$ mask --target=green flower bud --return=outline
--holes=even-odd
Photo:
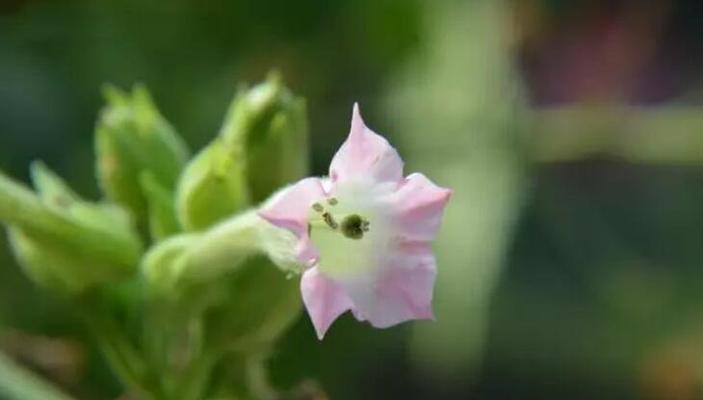
[[[293,95],[283,84],[279,74],[271,73],[265,82],[256,86],[247,92],[243,92],[238,95],[230,108],[229,116],[221,134],[225,141],[245,149],[244,154],[245,171],[253,202],[258,204],[283,185],[296,181],[306,176],[308,171],[308,130],[305,100]]]
[[[188,230],[202,230],[245,207],[249,202],[248,189],[246,184],[240,152],[238,148],[226,145],[222,140],[215,140],[202,150],[187,166],[181,178],[176,194],[176,208],[178,218],[182,226]]]
[[[58,177],[41,164],[32,164],[32,177],[38,192],[39,196],[0,173],[0,219],[8,225],[11,247],[17,259],[30,278],[40,285],[63,292],[72,294],[80,292],[101,283],[123,279],[134,274],[141,252],[141,244],[133,229],[131,220],[126,212],[114,205],[89,203],[82,200]]]
[[[177,193],[177,213],[181,224],[190,230],[202,230],[250,205],[260,202],[281,186],[304,177],[307,170],[307,129],[305,105],[303,99],[294,96],[283,86],[279,76],[273,73],[265,82],[249,90],[240,90],[232,101],[219,136],[199,154],[188,166],[180,181]]]
[[[143,276],[149,284],[153,292],[159,296],[174,298],[178,295],[174,289],[181,284],[179,282],[182,278],[182,273],[185,258],[185,254],[189,249],[199,238],[201,234],[182,234],[170,237],[152,248],[144,257],[141,268]]]
[[[204,316],[211,341],[221,347],[270,344],[300,313],[300,298],[297,279],[288,279],[293,271],[301,270],[295,255],[296,238],[288,231],[275,227],[259,217],[253,210],[219,223],[205,232],[172,236],[154,247],[146,254],[141,272],[155,295],[178,303],[185,312],[197,312]],[[276,261],[275,265],[262,255]]]
[[[127,208],[141,221],[146,221],[148,204],[140,181],[142,172],[147,172],[153,176],[153,180],[168,191],[173,192],[179,175],[188,158],[188,152],[184,143],[172,127],[160,114],[146,89],[141,86],[135,86],[131,95],[109,85],[105,90],[107,105],[102,111],[96,129],[96,145],[98,180],[102,189],[109,199]]]
[[[178,297],[192,288],[209,285],[226,275],[234,273],[253,255],[262,254],[267,256],[276,263],[279,269],[289,272],[298,272],[300,267],[295,254],[296,238],[292,233],[274,226],[262,219],[253,210],[226,220],[204,232],[178,235],[169,238],[153,247],[147,254],[142,265],[143,274],[152,287],[157,289],[166,297]],[[277,274],[285,275],[278,269]]]
[[[294,235],[263,220],[253,211],[239,212],[266,199],[277,189],[307,175],[307,126],[304,100],[294,96],[283,86],[279,76],[272,74],[265,82],[249,90],[240,90],[232,102],[218,137],[190,162],[178,184],[176,205],[178,221],[187,229],[198,233],[175,236],[157,245],[148,253],[142,266],[144,275],[150,287],[163,297],[179,302],[179,309],[200,315],[204,320],[205,341],[220,350],[227,349],[257,353],[273,342],[299,315],[301,308],[298,279],[288,279],[301,268],[296,257]]]

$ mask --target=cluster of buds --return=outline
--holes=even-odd
[[[108,104],[101,113],[96,129],[97,177],[105,199],[94,203],[81,198],[41,162],[31,167],[34,191],[0,173],[0,219],[7,224],[14,254],[31,279],[44,287],[72,297],[102,291],[126,281],[139,282],[142,322],[173,317],[148,335],[159,345],[141,350],[153,359],[135,362],[139,371],[167,356],[158,352],[183,353],[171,332],[178,325],[190,336],[195,325],[201,340],[190,348],[188,365],[202,366],[230,351],[258,359],[298,315],[304,303],[320,340],[336,318],[346,311],[378,328],[385,328],[410,319],[434,319],[431,305],[436,268],[430,244],[438,229],[450,191],[437,186],[422,174],[404,176],[402,159],[387,140],[366,127],[355,104],[349,136],[332,160],[328,177],[308,177],[306,108],[304,101],[284,87],[279,76],[272,74],[266,81],[250,89],[242,88],[236,95],[215,138],[190,159],[188,147],[157,109],[146,89],[138,85],[130,93],[111,87],[104,89]]]

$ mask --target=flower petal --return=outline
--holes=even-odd
[[[378,328],[386,328],[408,320],[419,319],[434,319],[431,303],[436,272],[436,264],[429,244],[421,242],[407,242],[402,244],[393,256],[389,258],[389,264],[380,279],[374,285],[362,284],[358,282],[343,282],[353,303],[353,314],[359,321],[368,320],[371,325]]]
[[[345,292],[343,287],[334,281],[324,276],[316,266],[305,271],[301,280],[301,290],[304,303],[316,331],[318,338],[321,340],[334,320],[352,307],[351,301]]]
[[[387,140],[366,127],[361,117],[358,105],[355,102],[349,136],[334,156],[330,166],[330,176],[333,181],[341,180],[370,179],[381,182],[385,181],[398,182],[402,180],[403,172],[403,163],[397,151],[389,144]]]
[[[283,189],[276,194],[259,209],[258,213],[260,217],[279,227],[289,230],[298,237],[297,254],[301,262],[307,265],[313,265],[317,260],[319,254],[312,244],[308,234],[307,218],[312,204],[325,196],[321,180],[317,178],[306,178],[296,183]]]
[[[410,174],[397,190],[382,200],[387,210],[390,210],[391,218],[397,226],[400,234],[404,240],[415,241],[431,241],[436,234],[440,224],[444,208],[453,191],[438,186],[433,183],[425,176],[419,173]]]

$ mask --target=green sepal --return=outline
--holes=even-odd
[[[124,279],[135,273],[142,250],[142,245],[128,214],[115,204],[91,203],[83,200],[68,187],[63,180],[40,163],[33,163],[31,172],[38,194],[0,173],[0,219],[8,225],[11,247],[16,257],[28,275],[40,285],[72,294],[85,290],[98,284]]]
[[[147,224],[148,203],[140,182],[142,173],[148,172],[158,184],[169,190],[174,190],[178,178],[187,161],[189,152],[185,144],[171,125],[159,112],[147,90],[143,86],[136,85],[130,94],[111,86],[106,86],[103,92],[108,103],[101,112],[96,128],[97,175],[99,184],[107,198],[127,208],[143,226]]]
[[[155,177],[150,172],[143,172],[140,178],[140,184],[143,192],[147,200],[149,215],[149,228],[151,237],[156,241],[162,240],[181,231],[180,225],[177,221],[174,200],[175,194],[165,187],[161,185]]]

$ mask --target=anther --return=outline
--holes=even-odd
[[[324,212],[322,215],[323,219],[328,226],[334,230],[336,230],[339,226],[332,216],[329,212]]]
[[[313,210],[317,212],[321,212],[325,209],[323,207],[319,202],[318,204],[317,202],[312,205]]]
[[[338,204],[338,200],[336,198],[332,197],[330,198],[328,198],[327,201],[329,205],[334,206]]]

